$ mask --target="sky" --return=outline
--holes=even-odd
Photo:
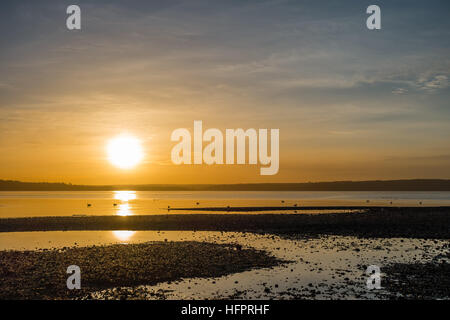
[[[0,5],[0,179],[63,182],[86,184],[303,182],[317,181],[425,178],[450,178],[450,86],[450,1],[427,1],[304,1],[300,0],[236,1],[13,1],[5,0]],[[260,165],[173,165],[170,154],[175,143],[170,140],[171,133],[178,128],[193,130],[193,120],[203,120],[203,128],[218,128],[224,132],[228,128],[278,128],[280,132],[280,165],[278,175],[260,176]],[[108,162],[105,150],[109,139],[123,133],[131,134],[141,140],[145,155],[142,164],[124,171]],[[67,30],[66,25],[66,7],[75,3],[81,7],[81,30]],[[381,30],[368,30],[366,7],[376,3],[381,9]]]

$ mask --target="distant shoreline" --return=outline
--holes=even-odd
[[[0,180],[0,191],[114,191],[123,190],[146,191],[405,191],[450,191],[450,179],[410,179],[408,180],[382,180],[360,181],[343,181],[321,182],[291,183],[253,183],[231,184],[152,184],[130,185],[77,185],[66,183],[32,182],[25,182],[10,180]]]

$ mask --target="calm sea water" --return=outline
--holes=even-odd
[[[0,192],[0,217],[68,216],[77,215],[115,215],[126,216],[133,215],[166,214],[168,206],[172,208],[227,206],[277,206],[298,204],[300,211],[302,206],[356,205],[393,206],[450,206],[450,192],[213,192],[191,192],[175,191],[171,192],[163,191],[159,192],[149,191],[95,191],[75,192]],[[170,211],[174,213],[207,213],[204,211]]]

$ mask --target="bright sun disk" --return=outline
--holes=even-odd
[[[108,143],[107,148],[108,160],[115,166],[124,169],[128,169],[133,167],[137,165],[142,160],[144,156],[140,141],[136,137],[126,135],[122,135],[112,139]]]

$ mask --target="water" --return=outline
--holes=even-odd
[[[390,206],[450,206],[450,192],[295,192],[241,191],[233,192],[199,191],[195,192],[175,191],[97,191],[43,192],[37,191],[35,192],[0,192],[0,218],[15,217],[58,216],[89,215],[117,215],[126,216],[133,215],[166,214],[168,206],[172,208],[202,207],[273,206],[290,206],[297,204],[301,210],[301,206],[359,205]],[[178,214],[183,213],[208,213],[207,211],[171,211]]]

